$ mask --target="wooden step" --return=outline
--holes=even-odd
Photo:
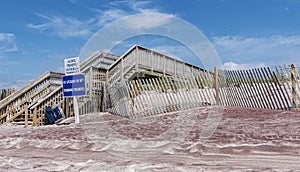
[[[16,122],[15,121],[11,122],[11,124],[21,126],[25,126],[25,121],[20,121]],[[28,121],[28,126],[32,126],[33,122],[32,121]]]

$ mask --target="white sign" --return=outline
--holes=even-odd
[[[79,57],[74,57],[72,58],[64,59],[64,65],[65,71],[65,75],[70,75],[80,73],[80,62]]]

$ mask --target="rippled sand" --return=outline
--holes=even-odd
[[[9,126],[0,126],[0,171],[296,171],[300,169],[300,112],[226,107],[222,116],[212,116],[216,113],[220,113],[220,107],[211,107],[209,108],[198,108],[190,110],[131,120],[106,113],[85,115],[80,117],[80,125],[74,125],[74,119],[68,119],[69,125],[28,128]],[[215,131],[213,126],[218,126]],[[210,138],[209,132],[213,133]]]

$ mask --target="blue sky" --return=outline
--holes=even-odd
[[[158,0],[147,0],[143,1],[129,0],[114,1],[100,0],[27,0],[2,0],[0,8],[0,88],[13,87],[19,88],[33,79],[47,71],[56,71],[63,72],[63,58],[78,56],[82,48],[92,35],[109,23],[128,15],[151,13],[161,13],[181,18],[192,24],[202,31],[211,42],[220,56],[222,62],[226,68],[235,69],[248,68],[262,66],[273,66],[277,64],[300,63],[300,0],[191,0],[187,1],[177,0],[166,1]],[[141,44],[148,48],[179,57],[185,54],[178,43],[171,43],[162,38],[146,36],[124,41],[113,53],[120,55],[133,44]]]

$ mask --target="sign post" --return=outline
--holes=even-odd
[[[86,95],[85,75],[80,73],[80,64],[79,57],[75,57],[73,58],[69,58],[64,60],[65,72],[65,77],[64,75],[62,79],[63,87],[63,96],[66,97],[73,97],[73,105],[75,117],[75,123],[79,125],[79,109],[77,99],[77,97]]]

